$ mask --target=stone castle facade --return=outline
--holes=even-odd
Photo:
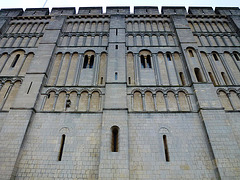
[[[106,13],[102,13],[102,7],[80,7],[77,14],[74,8],[53,8],[51,12],[46,8],[32,9],[0,9],[0,176],[1,180],[15,179],[19,180],[36,179],[69,179],[130,180],[191,179],[240,179],[240,9],[236,7],[229,8],[219,7],[214,10],[209,7],[190,7],[187,12],[184,7],[162,7],[160,14],[157,7],[134,7],[134,13],[130,13],[130,7],[107,7]]]

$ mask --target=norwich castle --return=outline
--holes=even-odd
[[[130,12],[130,7],[107,7],[104,13],[102,7],[80,7],[77,12],[75,8],[48,8],[0,9],[0,180],[147,180],[200,180],[204,179],[215,180],[221,179],[225,180],[240,179],[240,7],[188,7],[168,7],[140,6],[134,7],[134,12]]]

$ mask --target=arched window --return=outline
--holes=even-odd
[[[190,57],[194,57],[193,51],[191,50],[187,51],[189,52]]]
[[[60,148],[59,152],[58,161],[61,161],[62,159],[63,150],[64,146],[65,140],[66,135],[64,134],[63,133],[61,140]]]
[[[171,55],[172,54],[168,53],[165,55],[167,56],[167,60],[169,61],[173,60],[171,59]]]
[[[152,68],[151,57],[151,53],[148,51],[141,51],[140,54],[141,68]]]
[[[165,135],[163,135],[163,137],[164,149],[166,162],[169,162],[170,161],[168,147],[167,140],[167,136]]]
[[[94,62],[94,56],[95,56],[94,52],[90,51],[86,53],[85,52],[84,59],[83,67],[84,69],[89,68],[89,69],[93,68]]]
[[[119,127],[115,126],[114,125],[111,129],[112,133],[111,142],[111,152],[118,152],[119,150]]]
[[[19,61],[20,54],[17,54],[15,58],[14,59],[14,60],[11,65],[11,68],[14,68],[17,63],[18,59]]]
[[[233,54],[236,60],[239,61],[240,61],[239,54],[236,52],[233,53]]]
[[[222,77],[226,85],[230,85],[227,75],[223,72],[221,72]]]
[[[216,53],[213,53],[214,60],[216,61],[220,60],[219,59]]]
[[[203,82],[203,78],[201,72],[199,68],[194,68],[195,75],[197,79],[198,82]]]

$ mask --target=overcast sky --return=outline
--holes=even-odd
[[[239,7],[240,5],[240,0],[46,0],[32,0],[2,0],[0,8],[24,8],[22,9],[29,8],[42,8],[46,2],[45,8],[50,8],[50,11],[52,7],[76,7],[77,12],[79,7],[85,7],[102,6],[103,8],[104,13],[105,11],[106,6],[130,6],[131,8],[131,12],[133,12],[133,6],[158,6],[160,11],[161,6],[184,6],[187,8],[190,6],[201,6],[222,7]]]

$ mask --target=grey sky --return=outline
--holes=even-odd
[[[97,6],[102,6],[105,12],[106,5],[107,6],[130,6],[131,8],[131,13],[133,10],[133,6],[158,6],[160,10],[161,6],[184,6],[187,8],[190,6],[205,6],[218,7],[222,6],[231,7],[239,7],[240,5],[240,0],[157,0],[103,0],[51,0],[47,0],[45,7],[49,8],[56,7],[76,7],[76,12],[78,9],[78,7]],[[1,8],[39,8],[43,7],[44,4],[46,0],[2,0],[1,4]]]

